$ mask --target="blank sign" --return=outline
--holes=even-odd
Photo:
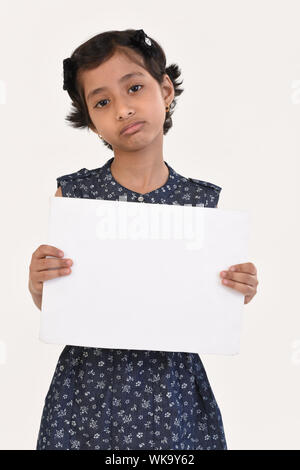
[[[64,257],[73,259],[72,274],[44,281],[39,339],[47,343],[106,348],[190,352],[214,354],[238,354],[240,350],[244,295],[221,283],[220,271],[228,269],[231,265],[248,261],[249,226],[249,214],[244,211],[227,210],[212,208],[119,201],[50,197],[49,223],[47,244],[52,245],[64,251]]]

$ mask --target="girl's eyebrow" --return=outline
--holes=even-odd
[[[87,99],[88,100],[94,96],[108,89],[108,87],[99,87],[89,92]],[[118,80],[119,83],[121,83],[125,81],[133,76],[144,76],[144,74],[140,72],[132,72],[134,73],[129,73],[125,75]]]

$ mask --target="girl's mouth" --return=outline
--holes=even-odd
[[[123,132],[122,131],[121,135],[129,134],[132,134],[137,132],[143,127],[144,123],[145,122],[142,122],[134,124],[127,129]]]

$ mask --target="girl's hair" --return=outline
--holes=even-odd
[[[136,30],[131,29],[121,31],[115,30],[104,32],[93,37],[76,48],[70,57],[75,71],[73,82],[68,84],[67,90],[72,100],[72,109],[65,119],[73,128],[89,128],[96,129],[90,117],[84,95],[78,71],[89,70],[98,66],[113,56],[115,52],[121,52],[125,54],[133,61],[148,71],[159,84],[163,83],[164,74],[168,74],[173,84],[174,88],[175,96],[166,115],[163,127],[164,136],[172,126],[172,116],[176,103],[175,97],[179,96],[184,90],[178,87],[184,82],[177,82],[178,77],[182,74],[177,64],[172,64],[166,68],[166,57],[164,51],[158,43],[147,35],[156,49],[155,56],[151,56],[141,47],[132,42],[132,38]],[[103,144],[113,151],[112,146],[103,139]],[[138,55],[142,59],[138,61]]]

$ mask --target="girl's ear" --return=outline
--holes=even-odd
[[[172,82],[172,81],[168,75],[169,74],[165,74],[164,80],[161,86],[162,91],[165,90],[165,93],[163,93],[163,97],[166,98],[170,99],[170,103],[172,102],[175,96],[175,93],[174,86]]]

